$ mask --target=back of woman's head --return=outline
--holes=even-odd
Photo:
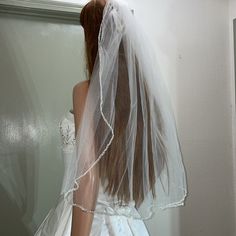
[[[91,76],[96,57],[98,49],[98,37],[101,23],[103,15],[103,11],[105,4],[105,2],[92,0],[94,1],[92,1],[88,2],[83,8],[80,14],[80,21],[81,25],[84,29],[85,39],[86,54],[87,64],[87,68],[89,72],[90,77]]]

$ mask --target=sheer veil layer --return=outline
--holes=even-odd
[[[181,149],[169,94],[165,82],[161,77],[156,58],[141,26],[127,3],[117,0],[108,0],[105,6],[98,39],[98,52],[90,82],[89,90],[81,123],[76,136],[77,143],[70,166],[70,170],[66,176],[65,199],[73,205],[89,211],[106,214],[124,214],[119,212],[119,207],[140,206],[138,199],[142,196],[146,207],[141,218],[149,218],[155,206],[163,209],[183,205],[187,191],[185,171],[183,166]],[[94,203],[90,196],[97,191],[99,182],[95,183],[88,193],[81,197],[85,190],[80,190],[80,183],[93,168],[97,168],[106,159],[112,158],[111,152],[115,154],[114,150],[119,148],[120,143],[118,135],[122,137],[122,150],[120,157],[124,166],[122,173],[117,175],[116,183],[119,187],[109,195],[108,191],[105,199],[97,201],[98,206],[94,209]],[[118,115],[123,121],[123,133],[119,132],[116,125]],[[118,195],[121,188],[126,188],[128,200]],[[109,181],[101,174],[99,175],[104,177],[102,182],[103,189],[108,189]],[[119,96],[123,98],[123,103],[118,101]],[[102,166],[106,168],[113,168],[114,165],[108,166]],[[129,216],[136,217],[130,210]],[[118,171],[114,169],[113,175]],[[95,176],[98,171],[94,170]],[[136,167],[138,161],[140,166]],[[138,172],[141,176],[137,177]]]
[[[165,81],[161,77],[156,57],[141,25],[127,3],[119,0],[107,0],[103,11],[103,15],[98,38],[98,51],[90,82],[84,110],[76,137],[76,143],[70,163],[64,177],[65,186],[59,200],[61,205],[65,204],[79,207],[83,210],[100,214],[117,215],[123,215],[134,218],[149,219],[152,215],[156,207],[162,209],[184,205],[184,201],[187,194],[186,176],[182,158],[182,153],[176,127],[176,123],[168,90]],[[55,219],[53,221],[55,226],[63,212],[59,210],[54,210]],[[104,191],[103,198],[97,198],[98,191]],[[138,214],[133,209],[143,208]],[[92,177],[93,181],[85,182]]]

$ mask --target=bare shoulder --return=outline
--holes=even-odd
[[[89,86],[89,80],[84,80],[86,81],[82,81],[76,84],[73,88],[73,95],[75,95],[79,93],[87,93]]]
[[[85,80],[87,81],[82,81],[76,84],[73,88],[73,96],[72,94],[73,100],[73,111],[75,119],[75,124],[77,128],[78,123],[79,124],[81,116],[82,116],[86,100],[89,86],[89,80]]]
[[[89,85],[89,81],[87,79],[86,81],[82,81],[76,84],[73,88],[73,98],[74,102],[84,102],[85,99],[88,92]]]

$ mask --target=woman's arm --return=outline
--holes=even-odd
[[[96,164],[85,176],[80,179],[80,186],[78,190],[74,192],[73,198],[75,203],[80,203],[83,207],[91,209],[95,209],[96,204],[99,185],[98,169]],[[73,206],[72,214],[71,236],[89,236],[93,219],[93,213],[82,211],[80,207]],[[80,123],[84,108],[88,90],[89,85],[87,80],[83,82],[78,84],[74,87],[73,92],[73,109],[75,125],[75,136],[77,135],[77,131]],[[87,158],[92,158],[93,153],[86,153]],[[89,137],[94,137],[91,133],[93,130],[90,131],[91,136]],[[88,127],[89,130],[92,127]]]

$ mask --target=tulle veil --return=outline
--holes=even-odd
[[[98,38],[98,52],[90,82],[84,110],[77,133],[75,147],[73,151],[73,156],[64,177],[66,184],[55,208],[49,213],[50,217],[46,224],[53,222],[55,228],[63,213],[57,205],[77,206],[83,210],[99,214],[122,215],[129,217],[144,219],[149,219],[152,215],[156,208],[163,209],[184,205],[185,198],[187,194],[186,174],[182,158],[183,158],[174,115],[167,84],[161,75],[156,56],[147,37],[144,30],[132,10],[126,2],[119,0],[107,0],[104,10]],[[125,173],[121,174],[117,181],[117,185],[122,185],[124,178],[127,185],[126,190],[131,198],[129,202],[121,201],[116,195],[112,196],[105,192],[103,199],[97,198],[96,192],[106,189],[106,180],[103,186],[100,181],[94,181],[90,187],[82,182],[88,173],[98,168],[99,162],[108,157],[109,148],[113,145],[119,145],[113,142],[117,134],[115,128],[117,108],[116,103],[116,96],[123,93],[124,97],[124,103],[129,103],[129,109],[124,110],[124,114],[128,117],[123,135],[122,147],[125,158]],[[133,210],[135,203],[135,184],[136,179],[135,170],[136,137],[138,132],[142,133],[140,145],[141,149],[140,160],[142,169],[140,170],[141,176],[139,187],[142,191],[144,199],[140,207],[145,206],[137,215]],[[151,187],[150,183],[150,164],[153,168],[155,179]],[[120,81],[125,80],[126,88],[120,87]],[[142,125],[138,125],[141,119]],[[155,196],[152,194],[155,189]]]

